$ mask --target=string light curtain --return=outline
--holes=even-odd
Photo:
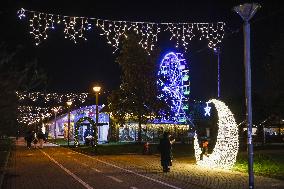
[[[58,104],[68,101],[83,103],[86,101],[86,98],[91,97],[91,93],[81,93],[77,94],[73,93],[62,94],[54,93],[32,92],[23,92],[17,91],[16,94],[20,103],[27,101],[35,102],[35,103],[40,101],[46,105],[47,103],[51,101]],[[50,106],[46,107],[32,106],[18,106],[18,112],[17,121],[20,123],[30,125],[38,123],[43,119],[52,117],[54,114],[54,109],[57,109],[58,113],[62,112],[64,108],[61,106],[52,107]]]
[[[79,102],[83,103],[87,100],[85,99],[91,96],[91,94],[89,93],[78,93],[80,94],[72,93],[63,94],[53,93],[34,92],[21,92],[17,91],[16,94],[19,100],[19,101],[30,100],[34,102],[41,99],[45,101],[43,102],[46,103],[52,100],[58,103],[61,103],[65,100],[63,99],[67,99],[67,101],[71,101],[73,102],[76,100],[81,101]]]
[[[20,123],[30,125],[37,123],[46,118],[51,118],[49,117],[53,116],[53,109],[56,108],[60,114],[63,110],[63,108],[62,106],[52,107],[47,107],[29,106],[18,106],[18,112],[17,121]]]
[[[200,41],[204,39],[208,41],[208,47],[215,49],[224,37],[224,30],[225,22],[207,23],[167,23],[145,22],[118,21],[87,17],[67,16],[28,10],[22,8],[17,12],[20,19],[28,18],[30,25],[30,33],[34,39],[37,46],[44,40],[47,39],[49,30],[54,30],[56,26],[63,24],[65,38],[69,39],[76,43],[80,40],[87,41],[86,33],[95,27],[99,28],[101,32],[100,35],[106,36],[107,43],[113,47],[115,53],[119,48],[122,37],[127,38],[127,31],[134,31],[140,38],[139,44],[150,54],[157,42],[159,32],[169,32],[171,36],[170,39],[175,41],[177,48],[182,46],[186,52],[188,48],[189,43],[194,37],[198,37]]]

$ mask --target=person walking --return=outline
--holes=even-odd
[[[41,148],[43,148],[43,144],[45,139],[45,136],[41,130],[37,135],[37,137],[39,141],[39,148],[43,149]]]
[[[27,143],[27,148],[30,149],[31,149],[31,144],[33,140],[33,134],[31,130],[29,130],[26,134],[25,139]]]
[[[163,172],[169,172],[170,170],[169,166],[172,166],[172,143],[176,140],[170,140],[170,136],[169,132],[164,132],[163,134],[163,138],[160,139],[159,148],[159,150],[161,154],[161,165],[163,168]]]

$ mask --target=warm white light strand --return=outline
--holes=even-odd
[[[16,94],[19,100],[19,101],[30,100],[34,102],[39,100],[43,100],[45,104],[46,103],[52,100],[58,103],[62,103],[64,99],[66,99],[73,102],[77,100],[83,103],[86,101],[86,97],[87,98],[92,94],[88,93],[78,93],[80,94],[70,93],[65,94],[51,93],[33,92],[30,93],[26,92],[18,92],[17,90]]]
[[[99,35],[104,35],[106,38],[108,43],[114,48],[114,52],[118,50],[120,45],[120,39],[123,37],[127,37],[126,32],[130,30],[134,31],[140,38],[139,44],[149,53],[152,51],[157,41],[158,35],[161,31],[169,31],[171,34],[171,40],[175,40],[177,48],[181,46],[187,51],[188,46],[193,37],[198,36],[200,40],[204,39],[208,40],[208,47],[212,48],[216,48],[223,38],[224,36],[224,22],[210,23],[166,23],[144,22],[118,21],[94,18],[69,16],[50,14],[34,11],[26,10],[22,8],[18,12],[18,16],[21,20],[26,17],[31,17],[30,20],[31,33],[35,40],[35,44],[37,45],[48,37],[47,32],[48,29],[54,29],[56,24],[64,23],[64,30],[65,38],[72,40],[75,44],[79,39],[88,40],[85,36],[86,31],[91,30],[93,25],[97,27],[103,32]]]
[[[38,102],[48,104],[51,100],[53,104],[54,103],[63,103],[67,101],[73,101],[71,102],[80,101],[78,102],[83,103],[85,102],[87,97],[88,97],[92,94],[88,93],[83,93],[77,94],[73,93],[63,94],[52,93],[30,92],[32,93],[25,92],[21,92],[17,91],[16,94],[18,98],[20,103],[22,103],[26,101],[31,101],[36,103]],[[18,115],[17,122],[29,125],[37,123],[46,118],[48,118],[54,115],[54,110],[56,109],[58,114],[59,113],[63,110],[63,106],[53,107],[48,107],[28,106],[18,106]]]
[[[52,107],[46,107],[28,106],[18,106],[18,114],[17,121],[20,123],[30,125],[37,123],[46,118],[50,118],[53,114],[55,108],[56,109],[58,114],[59,113],[62,112],[63,108],[62,106]]]

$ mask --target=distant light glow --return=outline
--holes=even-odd
[[[158,96],[158,98],[166,99],[165,101],[170,103],[171,110],[175,114],[171,119],[176,122],[184,123],[188,119],[186,119],[188,107],[187,103],[190,92],[189,70],[187,68],[187,64],[181,53],[169,52],[171,53],[166,54],[160,64],[158,74],[158,79],[157,83],[161,89],[163,93]]]
[[[238,134],[238,127],[236,123],[233,115],[229,108],[222,102],[216,99],[208,100],[208,103],[214,103],[218,113],[218,132],[216,144],[213,150],[212,154],[208,154],[208,156],[204,155],[202,161],[200,157],[201,156],[202,150],[199,145],[197,135],[196,133],[194,137],[194,141],[195,157],[198,165],[211,168],[218,168],[229,169],[233,166],[236,161],[236,157],[238,152],[239,145]]]

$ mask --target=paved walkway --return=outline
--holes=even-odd
[[[248,188],[248,175],[246,174],[234,171],[224,170],[206,169],[185,161],[181,161],[175,160],[171,169],[171,172],[166,174],[161,174],[160,160],[159,157],[148,156],[130,155],[125,155],[121,156],[102,156],[98,158],[118,165],[127,169],[134,170],[143,174],[147,174],[153,178],[162,179],[167,182],[174,181],[178,183],[183,183],[182,188],[191,188],[187,185],[193,185],[200,186],[204,188],[217,189],[239,189]],[[255,176],[255,189],[284,189],[284,181],[260,176]]]
[[[81,154],[62,147],[55,147],[52,144],[46,143],[43,149],[33,149],[29,150],[25,148],[23,140],[18,140],[16,148],[12,151],[3,185],[3,189],[39,189],[52,188],[63,189],[68,188],[81,189],[85,188],[89,189],[118,188],[138,189],[147,188],[172,188],[179,189],[183,188],[200,189],[219,189],[237,189],[248,188],[248,178],[247,174],[237,172],[220,170],[212,170],[204,169],[183,160],[174,160],[171,172],[165,174],[161,170],[159,157],[155,156],[141,155],[100,156],[93,157]],[[284,188],[284,181],[263,177],[255,176],[255,188],[258,189],[277,189]]]

